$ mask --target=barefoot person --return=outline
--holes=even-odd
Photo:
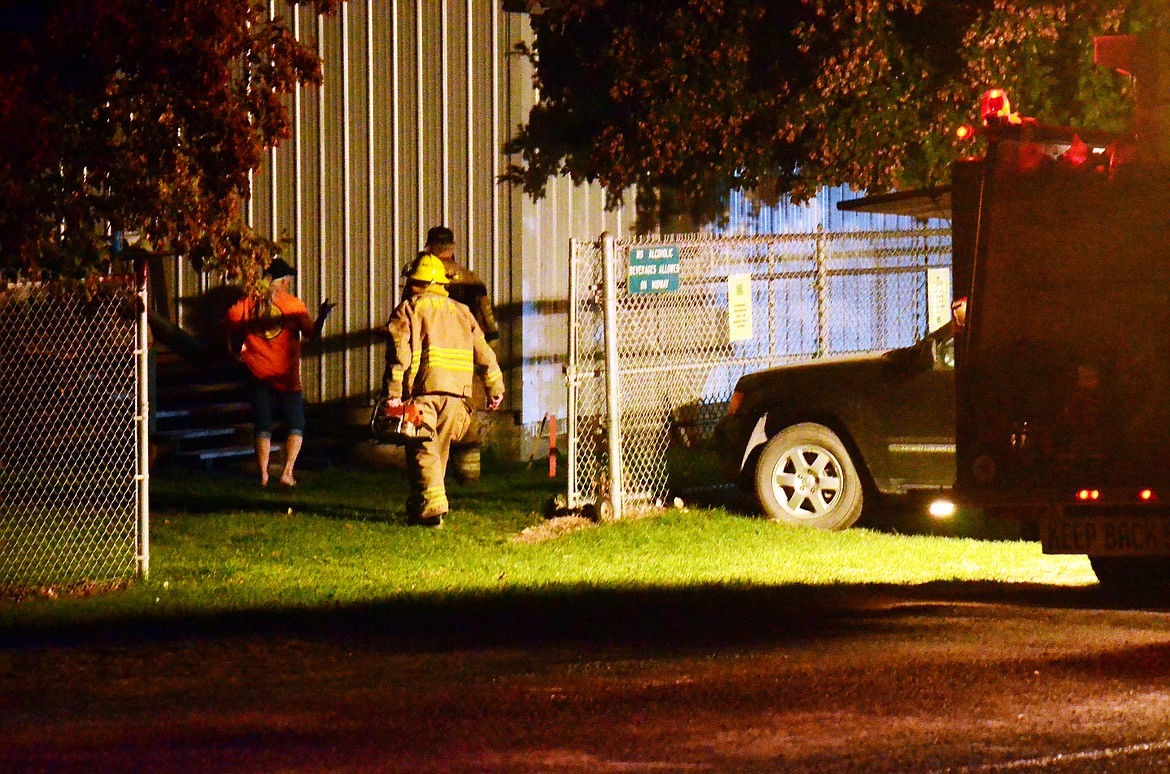
[[[266,270],[267,288],[261,292],[246,296],[228,310],[227,319],[233,347],[238,347],[238,356],[251,373],[254,416],[254,441],[262,486],[268,483],[274,403],[279,406],[288,429],[284,465],[279,481],[286,486],[295,486],[295,464],[302,445],[305,422],[304,404],[300,379],[301,337],[313,338],[319,335],[328,316],[334,305],[327,300],[321,304],[316,322],[311,321],[305,304],[288,290],[296,271],[283,260],[276,257]]]

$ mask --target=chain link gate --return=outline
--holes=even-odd
[[[76,290],[44,284],[23,284],[0,287],[0,594],[18,595],[46,589],[118,582],[147,571],[147,443],[145,274],[142,270],[136,291],[133,278],[106,279],[88,299]]]
[[[740,376],[756,370],[828,355],[878,351],[911,344],[928,331],[928,277],[942,270],[946,281],[945,307],[949,310],[950,230],[925,228],[905,231],[814,233],[744,237],[690,236],[620,240],[605,235],[596,242],[571,242],[568,362],[568,507],[595,508],[604,518],[662,505],[674,494],[722,486],[712,433]],[[646,256],[659,256],[658,265],[630,270]],[[653,275],[657,283],[639,281]]]

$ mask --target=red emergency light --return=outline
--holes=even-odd
[[[1018,113],[1012,113],[1010,101],[1003,89],[994,88],[985,92],[982,97],[980,113],[985,126],[993,122],[1005,122],[1011,124],[1020,124],[1022,121]]]
[[[955,129],[955,134],[958,140],[963,140],[968,139],[973,136],[975,132],[974,127],[967,125],[961,125]]]
[[[1139,494],[1139,498],[1143,501],[1148,501],[1146,502],[1157,500],[1156,495],[1152,490],[1147,488],[1140,491]]]

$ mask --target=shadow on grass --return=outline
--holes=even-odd
[[[354,485],[355,473],[346,470],[342,486],[332,482],[332,470],[297,471],[298,484],[289,488],[270,478],[267,486],[261,486],[254,475],[240,470],[187,470],[171,467],[160,471],[151,481],[151,512],[156,514],[183,513],[193,516],[237,511],[282,513],[291,509],[299,513],[310,512],[322,518],[358,521],[405,521],[400,512],[406,495],[406,484],[399,471],[365,471]]]
[[[101,623],[25,627],[0,634],[1,647],[70,646],[96,643],[126,645],[142,642],[245,637],[288,637],[322,641],[373,640],[407,653],[503,647],[577,646],[581,647],[628,646],[649,652],[681,652],[717,648],[762,646],[942,626],[960,605],[969,616],[973,605],[1006,605],[1053,609],[1167,609],[1165,600],[1115,600],[1095,586],[1074,587],[986,582],[937,582],[915,586],[861,585],[742,587],[712,585],[679,589],[612,589],[581,587],[407,598],[377,603],[309,608],[261,608],[207,615],[175,613]]]
[[[283,512],[290,508],[297,512],[344,521],[376,521],[405,524],[404,506],[408,491],[405,472],[394,468],[360,467],[310,469],[298,472],[298,486],[282,487],[273,476],[267,487],[260,486],[254,474],[236,469],[213,471],[170,466],[157,471],[152,479],[151,511],[161,515],[176,513],[194,515],[249,511],[264,512]],[[478,482],[464,485],[448,479],[448,489],[453,508],[512,509],[527,512],[540,512],[548,498],[564,491],[564,479],[552,480],[521,465],[501,463],[486,457],[484,477]]]

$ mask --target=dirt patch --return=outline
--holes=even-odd
[[[557,512],[564,515],[551,516],[539,524],[526,528],[513,538],[513,542],[526,543],[538,543],[553,539],[583,529],[613,522],[603,518],[599,521],[589,515],[579,515],[566,509],[562,509]],[[669,509],[661,507],[644,507],[640,508],[632,508],[622,516],[623,521],[646,518],[660,515]],[[671,508],[678,510],[686,510],[682,500],[675,497]]]
[[[71,597],[82,598],[124,590],[130,584],[125,578],[105,581],[81,581],[58,585],[30,586],[0,586],[0,603],[19,602],[37,597],[53,599],[60,597]]]
[[[593,520],[580,516],[571,515],[548,519],[536,525],[524,529],[513,539],[515,542],[532,544],[554,539],[566,534],[598,525]]]

